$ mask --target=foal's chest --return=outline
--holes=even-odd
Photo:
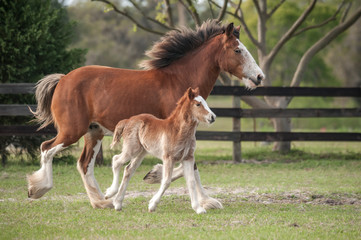
[[[177,141],[175,144],[170,150],[168,154],[172,157],[173,160],[178,161],[184,160],[190,157],[194,157],[193,156],[196,145],[195,137],[190,139],[187,139],[187,141]]]

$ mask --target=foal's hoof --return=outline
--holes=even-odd
[[[113,189],[108,188],[106,191],[105,196],[104,195],[105,199],[109,199],[115,195],[116,191],[111,190]]]
[[[198,214],[205,214],[206,212],[206,210],[204,208],[200,207],[196,210],[197,215]]]
[[[122,209],[122,205],[118,203],[113,203],[115,211],[116,210],[117,211],[121,211]]]

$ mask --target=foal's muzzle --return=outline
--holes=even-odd
[[[209,124],[213,124],[211,123],[215,122],[216,116],[215,114],[211,114],[211,115],[207,120]]]

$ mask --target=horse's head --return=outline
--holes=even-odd
[[[216,117],[216,115],[211,111],[203,97],[199,95],[199,87],[194,90],[192,88],[188,88],[187,92],[185,93],[187,96],[189,102],[190,100],[190,110],[193,117],[195,119],[200,122],[205,122],[203,123],[211,124],[215,121]]]
[[[245,86],[252,89],[255,88],[262,83],[262,80],[266,77],[250,53],[247,49],[239,40],[235,33],[240,29],[234,29],[233,22],[227,26],[227,27],[222,37],[223,48],[222,48],[219,60],[219,65],[222,71],[224,71],[236,76],[244,82]]]

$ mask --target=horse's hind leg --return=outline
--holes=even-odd
[[[41,146],[41,168],[37,171],[32,174],[27,176],[28,184],[28,197],[31,198],[36,199],[41,197],[52,188],[53,184],[52,171],[52,161],[54,156],[59,152],[79,139],[75,136],[70,136],[59,133],[56,137],[50,140],[43,142]]]
[[[145,177],[143,179],[146,183],[150,184],[161,183],[162,177],[163,165],[161,164],[156,164],[151,171],[147,173]],[[179,166],[173,169],[172,177],[171,182],[172,182],[178,179],[179,178],[184,176],[182,163],[180,163]]]
[[[78,161],[77,166],[78,171],[82,178],[88,196],[93,207],[94,208],[107,208],[105,207],[113,208],[113,205],[111,201],[106,201],[103,194],[100,189],[96,180],[94,176],[94,170],[95,160],[101,146],[102,139],[104,135],[102,129],[97,125],[91,125],[88,131],[84,136],[84,147],[81,155]]]

